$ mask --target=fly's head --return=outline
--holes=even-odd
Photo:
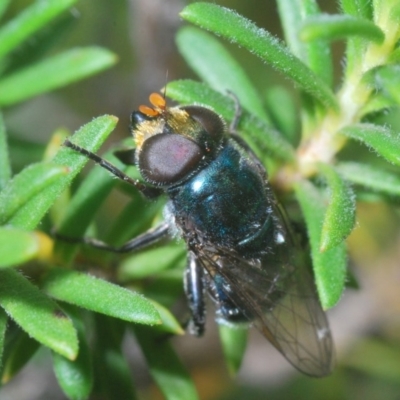
[[[226,125],[222,118],[212,110],[204,106],[194,105],[167,108],[164,97],[154,92],[150,97],[150,101],[153,107],[140,106],[138,111],[133,112],[131,116],[131,127],[136,146],[136,161],[142,176],[148,183],[167,188],[178,184],[186,180],[210,162],[216,155],[223,144],[226,136]]]

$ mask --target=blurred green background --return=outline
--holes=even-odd
[[[318,380],[301,376],[256,332],[252,332],[242,369],[236,378],[230,378],[224,364],[212,312],[210,309],[207,335],[202,339],[187,337],[174,339],[174,345],[191,371],[202,399],[212,400],[273,399],[400,399],[400,259],[399,210],[398,203],[385,204],[366,198],[357,208],[358,225],[349,240],[351,270],[359,284],[359,289],[348,289],[339,305],[329,313],[337,351],[337,368],[331,377]],[[118,127],[103,149],[128,136],[129,114],[141,104],[146,104],[149,93],[157,91],[170,80],[195,76],[184,63],[175,46],[174,35],[182,24],[178,14],[187,2],[180,0],[121,0],[113,2],[102,0],[81,0],[65,18],[65,28],[54,47],[47,50],[49,55],[74,46],[93,45],[104,46],[118,55],[119,61],[116,66],[94,77],[4,110],[4,118],[12,137],[10,145],[14,172],[25,164],[40,159],[46,143],[57,128],[65,127],[72,132],[92,118],[106,113],[116,115],[120,120]],[[46,351],[41,351],[34,359],[15,379],[0,390],[0,400],[25,400],[64,399],[51,370],[51,362]],[[232,8],[278,36],[282,36],[274,1],[246,0],[217,0],[218,4]],[[244,67],[263,95],[271,85],[281,84],[291,88],[283,79],[262,65],[260,61],[238,48],[226,44]],[[137,345],[130,339],[125,343],[126,353],[130,355],[133,377],[144,399],[157,399],[162,397],[152,383]],[[120,195],[114,194],[102,209],[101,217],[105,225],[121,208],[115,204],[123,200]],[[9,19],[32,2],[24,0],[12,0],[4,20]],[[17,142],[22,139],[37,143],[37,152],[20,155]],[[336,80],[340,84],[340,71],[343,46],[339,43],[334,45]],[[21,63],[25,57],[33,57],[28,42],[13,56]],[[328,13],[337,11],[335,2],[320,1],[321,8]],[[395,125],[399,124],[398,112],[384,116]]]

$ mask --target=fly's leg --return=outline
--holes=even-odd
[[[98,249],[99,249],[116,253],[123,253],[135,251],[145,248],[160,241],[165,238],[169,236],[169,225],[166,223],[157,226],[130,240],[124,244],[118,247],[109,245],[104,242],[94,238],[72,238],[61,235],[57,233],[54,233],[53,236],[66,242],[71,243],[82,243]]]
[[[150,199],[157,197],[161,194],[163,190],[149,186],[138,180],[132,178],[127,175],[122,171],[112,164],[106,160],[100,157],[94,153],[87,150],[73,143],[67,139],[64,141],[63,145],[87,157],[103,168],[110,172],[111,174],[125,182],[137,188],[141,192],[143,196]]]
[[[191,319],[188,325],[188,329],[190,333],[196,336],[203,336],[205,325],[205,314],[206,310],[205,303],[204,272],[203,268],[195,254],[191,251],[189,251],[188,258],[188,262],[184,276],[184,287],[187,299],[191,314]]]

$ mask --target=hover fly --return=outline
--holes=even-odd
[[[164,210],[164,222],[115,249],[99,241],[92,242],[96,247],[122,252],[133,251],[150,245],[167,237],[181,236],[186,243],[188,254],[187,266],[184,275],[184,287],[191,315],[190,332],[198,336],[203,335],[205,324],[205,292],[216,304],[218,322],[228,324],[251,323],[300,371],[311,376],[324,376],[331,372],[333,365],[333,344],[327,320],[319,302],[313,281],[304,265],[301,254],[281,209],[278,205],[270,188],[265,168],[242,138],[234,133],[237,117],[229,130],[223,119],[209,107],[198,105],[167,107],[164,97],[155,93],[150,96],[152,107],[142,106],[131,115],[131,128],[136,147],[134,153],[121,152],[117,155],[123,161],[137,166],[144,181],[134,180],[105,160],[67,140],[64,145],[87,156],[119,178],[134,186],[148,199],[166,194],[168,201]]]

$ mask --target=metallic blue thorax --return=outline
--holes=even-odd
[[[261,238],[264,243],[270,226],[269,206],[262,171],[242,147],[231,138],[212,162],[182,185],[171,190],[169,194],[173,204],[176,221],[180,226],[180,220],[185,222],[186,230],[193,230],[199,233],[204,239],[215,244],[237,248],[251,242],[255,244]]]

